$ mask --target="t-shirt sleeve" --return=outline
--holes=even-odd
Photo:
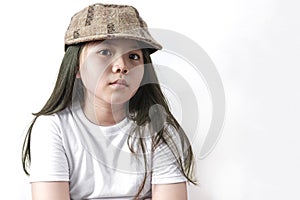
[[[30,146],[31,155],[30,176],[30,182],[51,181],[69,181],[69,171],[67,159],[63,145],[59,124],[55,121],[55,116],[41,116],[37,118],[32,130]]]
[[[180,167],[177,161],[170,148],[165,143],[161,143],[154,151],[153,155],[152,168],[152,184],[166,184],[182,182],[188,181],[187,180],[180,170]],[[170,131],[174,133],[175,129],[173,129],[169,128]],[[178,141],[173,134],[174,138],[175,138],[174,142]]]

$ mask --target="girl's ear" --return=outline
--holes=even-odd
[[[79,67],[78,68],[76,75],[76,78],[81,78]]]

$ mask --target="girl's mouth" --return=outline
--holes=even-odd
[[[126,81],[127,80],[122,79],[119,79],[115,80],[116,81],[110,83],[109,85],[120,87],[128,87],[128,85]]]

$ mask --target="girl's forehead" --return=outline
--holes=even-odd
[[[108,39],[106,40],[96,41],[88,43],[87,47],[88,46],[90,47],[105,46],[109,46],[123,48],[135,49],[139,49],[140,47],[139,43],[135,40],[129,39]]]

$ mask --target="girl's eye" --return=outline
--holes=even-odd
[[[140,57],[138,54],[131,54],[130,53],[129,58],[133,60],[137,60],[141,58]]]
[[[103,49],[105,50],[101,50],[100,49],[99,54],[107,56],[111,56],[113,54],[107,49]]]

